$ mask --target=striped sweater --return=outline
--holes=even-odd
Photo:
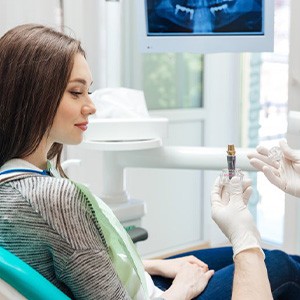
[[[67,179],[44,176],[26,176],[6,182],[0,184],[0,245],[15,254],[43,275],[71,298],[88,300],[93,299],[131,299],[123,287],[114,269],[108,254],[107,246],[95,219],[93,211],[84,195]]]

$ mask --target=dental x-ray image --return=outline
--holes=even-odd
[[[147,0],[148,32],[149,35],[165,34],[170,35],[183,33],[200,34],[209,34],[213,33],[228,34],[263,34],[263,0]]]

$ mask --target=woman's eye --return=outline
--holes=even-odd
[[[83,92],[74,91],[69,92],[73,95],[73,96],[78,97],[83,94],[81,93]]]

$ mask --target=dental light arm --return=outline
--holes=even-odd
[[[118,164],[124,167],[161,168],[174,169],[184,169],[207,170],[220,170],[226,167],[226,162],[224,159],[224,148],[196,147],[188,147],[171,146],[167,147],[161,147],[147,150],[143,150],[136,152],[129,151],[119,152],[117,156],[118,158]],[[245,171],[251,171],[255,170],[250,164],[246,154],[252,149],[246,148],[237,148],[237,158],[239,162],[239,167]]]
[[[99,196],[108,203],[114,204],[128,201],[128,196],[126,191],[124,170],[129,167],[134,168],[150,168],[200,170],[220,170],[227,167],[224,158],[224,148],[196,147],[185,147],[173,146],[163,147],[159,146],[149,149],[116,151],[118,148],[116,144],[116,150],[107,150],[103,151],[103,146],[101,143],[92,145],[88,142],[84,142],[82,146],[86,148],[97,150],[102,152],[102,164],[100,180],[101,192]],[[236,158],[239,163],[239,167],[244,171],[254,171],[255,169],[250,165],[246,154],[253,149],[245,148],[236,148]]]

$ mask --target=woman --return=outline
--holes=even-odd
[[[26,24],[14,28],[6,33],[0,40],[0,179],[0,245],[20,257],[72,298],[77,299],[157,299],[192,299],[200,295],[198,299],[231,299],[234,268],[232,256],[240,257],[239,252],[247,253],[248,248],[256,248],[262,253],[258,239],[254,238],[255,244],[250,246],[231,239],[234,248],[207,249],[168,260],[149,260],[142,263],[130,239],[110,210],[101,200],[95,198],[85,187],[67,179],[60,165],[63,144],[77,144],[82,141],[84,132],[88,126],[88,117],[95,112],[95,108],[89,96],[89,89],[92,82],[92,76],[79,41],[45,26],[34,24]],[[287,295],[287,286],[299,281],[293,274],[299,274],[299,264],[291,257],[279,251],[266,251],[266,259],[273,295]],[[238,194],[240,201],[246,201],[249,196],[249,186]],[[222,199],[220,186],[215,186],[214,199],[219,203]],[[247,229],[250,236],[255,237],[254,231]],[[215,209],[215,220],[220,214]],[[262,255],[258,254],[260,261],[263,261]],[[56,165],[55,169],[50,162]],[[248,213],[244,206],[243,211]]]

